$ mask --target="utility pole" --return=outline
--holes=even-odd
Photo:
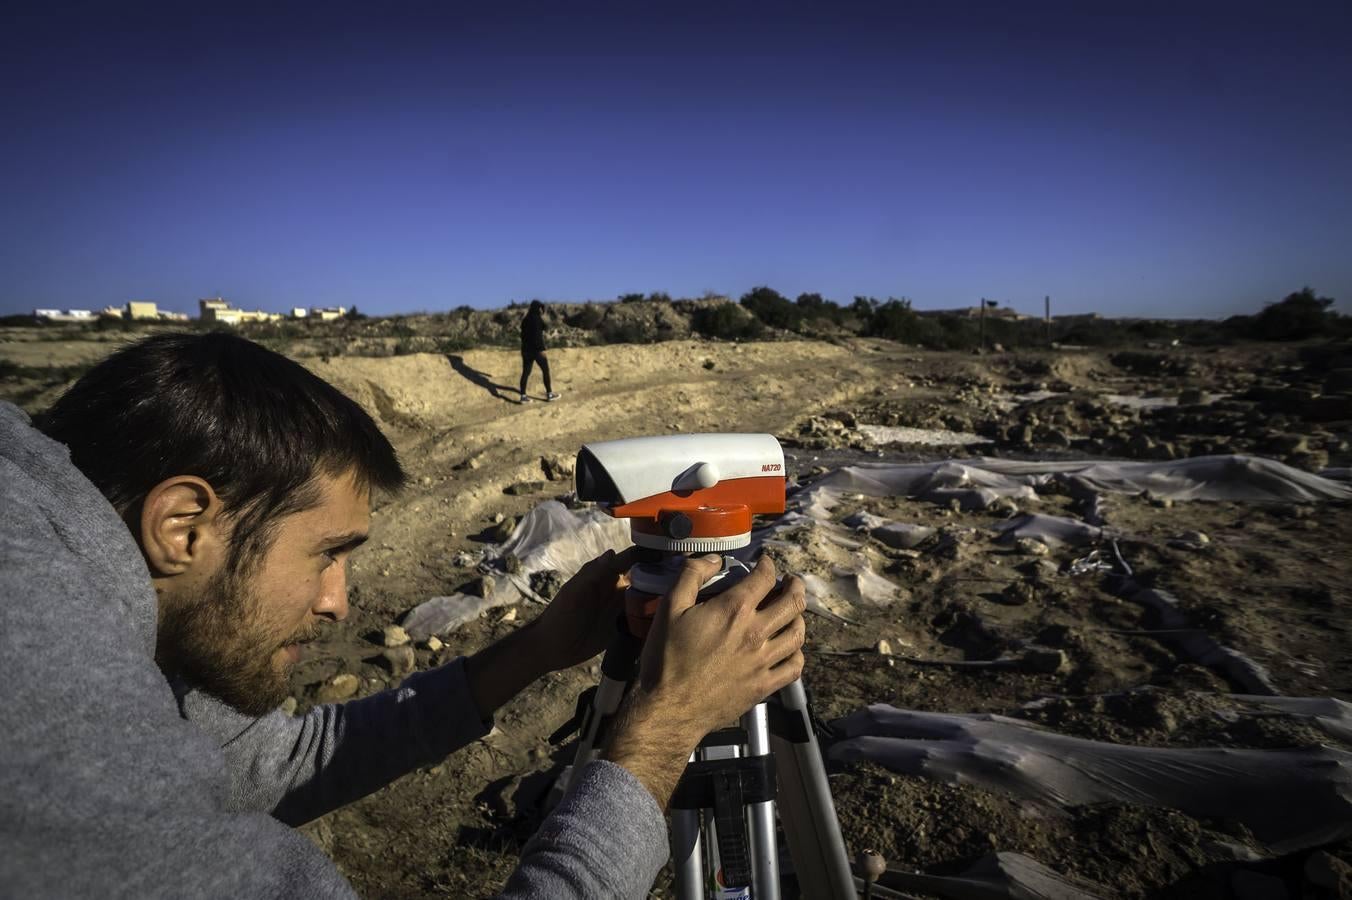
[[[986,309],[987,301],[983,296],[980,301],[980,348],[984,351],[986,346],[985,333],[985,327]]]
[[[1050,295],[1045,295],[1045,310],[1044,317],[1045,323],[1046,341],[1050,346],[1051,340],[1051,324],[1050,301]]]

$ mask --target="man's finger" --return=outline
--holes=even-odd
[[[731,607],[739,607],[747,605],[757,606],[775,584],[776,575],[774,563],[768,556],[762,556],[757,562],[749,575],[732,588],[716,596],[715,600]]]
[[[694,605],[699,591],[706,581],[722,569],[722,557],[714,553],[706,556],[686,558],[675,585],[662,601],[659,613],[669,617],[678,615]]]
[[[782,662],[801,648],[806,636],[806,623],[799,617],[766,642],[764,658],[769,660],[772,667]]]
[[[784,579],[779,589],[757,612],[758,620],[764,623],[764,633],[774,634],[801,615],[806,607],[805,584],[796,576],[789,576]]]

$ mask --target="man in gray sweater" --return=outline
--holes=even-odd
[[[290,828],[372,792],[415,767],[432,764],[488,731],[494,711],[543,673],[579,664],[604,649],[614,618],[613,589],[627,557],[608,554],[584,568],[534,622],[473,656],[410,677],[395,689],[293,718],[276,709],[287,692],[287,671],[322,620],[341,620],[347,614],[345,561],[369,533],[371,492],[397,490],[404,477],[392,447],[358,405],[299,365],[238,337],[211,334],[157,336],[120,351],[91,370],[43,417],[41,434],[18,408],[0,402],[0,673],[8,696],[0,714],[0,895],[31,897],[348,897],[352,889],[321,851]],[[661,610],[644,652],[642,680],[618,715],[606,758],[591,764],[527,845],[503,898],[644,897],[667,854],[663,810],[693,748],[703,736],[798,676],[802,666],[803,584],[787,578],[779,590],[768,560],[736,588],[696,606],[695,593],[717,564],[693,559]]]

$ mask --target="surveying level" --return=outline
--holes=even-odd
[[[754,707],[735,726],[708,734],[695,751],[671,799],[671,845],[678,900],[778,900],[782,896],[777,834],[782,828],[801,897],[817,900],[854,900],[857,896],[801,679]],[[637,438],[587,444],[578,454],[575,477],[578,499],[596,501],[612,516],[631,519],[632,540],[647,553],[630,569],[623,628],[603,657],[601,682],[579,698],[580,735],[571,778],[601,754],[609,739],[608,729],[630,686],[637,681],[643,640],[662,597],[674,586],[686,555],[728,552],[749,546],[754,515],[785,512],[784,453],[774,436],[751,434],[697,434]],[[750,572],[741,561],[724,554],[722,569],[699,590],[700,601],[730,588]]]

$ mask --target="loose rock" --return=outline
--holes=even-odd
[[[316,699],[318,703],[323,704],[335,703],[347,699],[355,694],[360,683],[356,675],[348,673],[343,673],[333,677],[330,681],[322,685],[316,693]]]
[[[1054,674],[1060,672],[1068,666],[1068,658],[1064,651],[1050,648],[1030,648],[1020,655],[1020,667],[1023,671],[1038,674]]]
[[[402,677],[411,673],[416,665],[416,659],[413,647],[407,644],[387,648],[382,652],[382,659],[385,666],[394,677]]]
[[[382,645],[387,648],[399,647],[409,643],[410,637],[405,629],[398,625],[387,625],[382,632]]]
[[[540,462],[542,472],[548,481],[561,481],[569,479],[573,476],[574,464],[571,458],[559,454],[543,455]]]

